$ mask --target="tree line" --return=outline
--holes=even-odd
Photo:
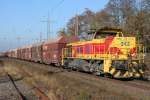
[[[133,35],[139,38],[146,46],[148,51],[150,51],[150,44],[149,46],[150,40],[150,0],[108,0],[110,1],[106,4],[105,8],[97,12],[94,12],[89,9],[86,8],[84,12],[71,18],[68,22],[66,26],[66,28],[62,29],[57,33],[60,35],[75,35],[77,30],[78,33],[76,34],[80,35],[81,33],[89,31],[91,29],[96,29],[104,27],[114,27],[123,29],[126,32],[130,35]]]

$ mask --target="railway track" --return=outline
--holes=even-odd
[[[8,73],[6,74],[8,78],[13,85],[18,94],[19,100],[28,100],[26,98],[21,92],[17,86],[14,80],[13,81],[13,77],[9,74]]]
[[[21,91],[21,89],[20,91],[14,80],[13,81],[13,77],[9,74],[7,72],[7,76],[13,85],[17,92],[19,97],[19,100],[28,100],[23,94]],[[42,92],[40,88],[38,87],[33,86],[34,92],[35,90],[36,96],[37,96],[39,100],[49,100],[48,96],[43,92]]]
[[[148,90],[149,92],[150,88],[150,81],[144,81],[138,80],[134,80],[132,81],[128,81],[127,84],[131,84],[129,85],[140,88],[144,90]]]
[[[42,91],[41,90],[40,88],[34,87],[34,90],[37,95],[39,99],[40,100],[50,100],[48,96]]]
[[[4,74],[3,78],[0,79],[0,83],[6,83],[10,82],[11,85],[12,83],[12,85],[17,93],[17,95],[16,95],[18,98],[18,100],[30,100],[28,99],[27,99],[25,95],[23,94],[21,89],[19,89],[18,84],[17,86],[16,81],[22,80],[22,77],[21,79],[19,78],[20,79],[16,78],[18,79],[14,78],[15,77],[11,75],[6,71],[4,69],[5,76]],[[30,86],[34,88],[31,88],[35,91],[34,92],[38,98],[38,100],[50,100],[48,96],[42,91],[43,90],[39,88],[41,87],[34,86]],[[3,67],[2,65],[1,67]]]
[[[119,84],[121,84],[129,86],[140,89],[150,91],[150,81],[135,80],[118,80],[105,77],[97,76],[92,75],[87,73],[82,73],[74,71],[72,71],[72,73],[77,74],[82,74],[80,76],[87,79],[89,78],[95,78],[97,80],[103,80],[113,82]],[[87,77],[88,75],[88,78]]]

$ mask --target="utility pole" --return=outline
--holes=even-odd
[[[40,42],[42,42],[42,32],[40,32]]]
[[[51,34],[50,28],[50,24],[53,22],[50,20],[50,16],[48,11],[48,13],[47,20],[43,21],[40,22],[46,22],[47,24],[47,41],[50,37],[50,32]]]
[[[76,15],[75,20],[75,35],[80,35],[78,34],[79,30],[79,20],[78,15]]]
[[[50,37],[50,22],[51,24],[49,13],[48,11],[47,23],[47,41]]]

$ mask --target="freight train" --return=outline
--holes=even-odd
[[[144,46],[137,41],[136,37],[125,36],[127,35],[121,29],[107,28],[102,28],[104,29],[100,29],[93,31],[87,32],[83,39],[81,39],[77,36],[63,37],[61,37],[54,41],[48,41],[41,43],[32,45],[27,47],[15,49],[7,52],[4,54],[8,57],[37,62],[48,64],[55,64],[56,66],[60,66],[69,69],[77,70],[104,76],[122,79],[131,78],[145,78],[147,68],[144,62],[145,51]]]

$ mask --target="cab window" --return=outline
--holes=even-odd
[[[96,39],[102,39],[110,36],[115,37],[117,33],[115,32],[97,32],[95,38]]]

